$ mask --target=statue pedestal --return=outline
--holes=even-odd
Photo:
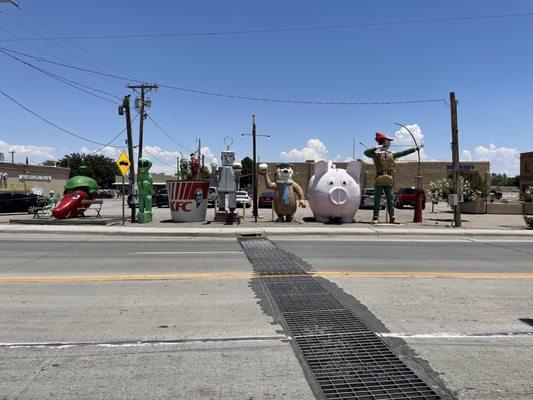
[[[236,213],[234,212],[218,211],[216,212],[215,213],[214,222],[224,223],[227,224],[231,224],[235,223],[240,224],[240,216]]]

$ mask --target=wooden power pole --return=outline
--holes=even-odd
[[[253,209],[254,221],[257,222],[258,214],[258,192],[257,194],[258,188],[257,164],[256,145],[256,137],[258,136],[270,138],[270,136],[262,134],[257,135],[256,130],[256,124],[255,115],[252,115],[252,134],[243,134],[240,136],[252,136],[253,154],[252,184],[253,188]]]
[[[122,113],[125,115],[126,123],[127,136],[128,156],[130,162],[129,181],[130,193],[130,197],[131,201],[129,203],[131,210],[131,221],[132,223],[136,221],[136,205],[135,174],[135,168],[133,147],[132,130],[131,120],[130,105],[130,95],[125,95],[122,106],[118,114]]]
[[[142,156],[143,148],[143,140],[144,120],[147,115],[144,108],[150,108],[151,101],[145,99],[145,94],[154,89],[158,89],[158,84],[142,84],[140,85],[128,85],[128,88],[135,90],[140,89],[140,98],[137,98],[135,102],[135,106],[138,110],[140,115],[139,124],[139,132],[138,155],[139,160]],[[133,162],[133,158],[129,161]]]
[[[459,169],[459,146],[458,131],[457,108],[457,101],[455,96],[455,92],[451,92],[450,95],[451,120],[452,140],[451,144],[452,156],[453,180],[453,193],[457,196],[456,203],[454,206],[454,227],[461,227],[461,211],[460,207],[461,193],[461,189]]]

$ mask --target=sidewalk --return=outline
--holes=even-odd
[[[452,215],[448,206],[441,202],[432,214],[430,203],[424,212],[424,222],[420,224],[412,223],[413,209],[396,209],[396,216],[402,225],[371,225],[372,210],[358,210],[355,219],[355,223],[338,225],[318,223],[312,220],[312,211],[308,208],[299,208],[292,223],[272,222],[272,209],[259,209],[258,223],[254,222],[250,207],[245,212],[246,216],[239,225],[230,226],[209,222],[213,220],[213,208],[208,209],[206,222],[186,223],[173,223],[170,219],[170,212],[168,208],[153,208],[153,222],[149,224],[131,224],[128,220],[124,226],[119,224],[103,226],[85,225],[33,225],[9,224],[9,219],[32,219],[31,215],[0,215],[0,233],[94,234],[98,235],[151,236],[230,237],[259,234],[272,236],[277,235],[335,235],[381,237],[415,236],[448,237],[500,237],[533,238],[533,230],[527,230],[521,215],[463,215],[463,228],[451,228]],[[121,201],[117,199],[106,199],[102,211],[103,217],[119,217],[121,213]],[[383,209],[380,217],[381,221],[385,221],[385,213]],[[125,215],[129,219],[129,208]],[[242,208],[238,212],[242,216]]]
[[[347,236],[370,237],[443,237],[458,238],[462,237],[499,238],[516,238],[533,239],[533,230],[478,229],[452,228],[419,228],[396,226],[349,227],[334,227],[325,225],[321,227],[290,226],[276,227],[247,227],[225,226],[196,228],[180,227],[171,227],[119,226],[55,226],[0,224],[0,233],[17,234],[64,234],[68,235],[79,234],[121,236],[161,236],[184,237],[235,237],[239,235],[296,236]]]

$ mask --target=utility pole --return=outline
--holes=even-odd
[[[132,130],[131,120],[130,105],[130,95],[125,95],[122,106],[119,107],[119,115],[125,115],[126,120],[127,140],[128,152],[128,156],[130,163],[129,181],[130,193],[130,197],[131,201],[129,203],[131,210],[131,221],[132,223],[136,222],[136,206],[137,202],[136,200],[135,177],[135,168],[133,147]]]
[[[11,155],[11,163],[14,164],[14,154],[17,152],[13,151],[8,151]]]
[[[261,134],[257,136],[256,130],[256,124],[255,115],[252,115],[252,134],[243,134],[240,136],[252,136],[253,148],[253,168],[252,173],[253,195],[253,209],[254,221],[257,222],[258,214],[258,198],[257,193],[258,189],[257,168],[256,145],[256,136],[265,137],[270,138],[270,135]]]
[[[140,97],[136,98],[135,102],[135,106],[138,111],[140,115],[139,124],[139,133],[138,156],[139,160],[142,156],[143,144],[143,136],[144,120],[147,116],[147,113],[145,112],[145,108],[149,108],[151,105],[151,100],[146,100],[145,97],[146,94],[153,89],[158,89],[158,84],[142,84],[140,85],[128,85],[127,87],[131,89],[136,91],[140,88]]]
[[[461,194],[461,190],[459,170],[459,145],[458,132],[457,109],[457,101],[455,97],[455,92],[451,92],[450,95],[451,119],[452,140],[451,144],[452,156],[453,180],[453,192],[457,197],[456,204],[454,204],[454,227],[461,227],[461,211],[460,206]]]

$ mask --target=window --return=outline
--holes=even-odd
[[[525,173],[529,173],[530,171],[529,167],[529,163],[526,161],[524,165],[524,171]]]

